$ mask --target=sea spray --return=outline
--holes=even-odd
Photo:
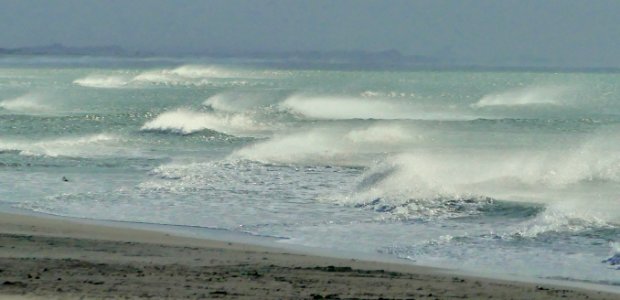
[[[334,95],[309,95],[297,94],[289,97],[279,104],[281,109],[297,115],[303,118],[323,120],[341,120],[364,119],[388,120],[472,120],[479,117],[473,113],[462,111],[455,111],[453,106],[447,109],[427,104],[413,102],[404,97],[403,98],[377,97],[369,97],[365,96],[353,97],[349,95],[342,96]]]
[[[175,86],[183,86],[190,87],[194,86],[235,87],[249,86],[253,85],[252,80],[258,80],[263,77],[272,75],[254,74],[249,71],[229,69],[218,66],[184,65],[176,68],[168,69],[155,69],[143,71],[135,75],[123,74],[115,74],[111,75],[99,74],[92,74],[74,80],[73,83],[84,87],[99,88],[144,88],[150,85]]]
[[[141,130],[153,131],[157,130],[162,131],[168,131],[183,134],[189,134],[204,130],[211,130],[231,135],[250,136],[263,134],[271,129],[268,123],[253,119],[251,115],[245,114],[214,113],[208,112],[198,112],[183,108],[180,108],[175,110],[166,112],[149,121],[142,126]]]
[[[5,150],[12,150],[19,151],[20,155],[31,156],[37,156],[41,155],[53,157],[63,156],[72,157],[92,157],[110,155],[119,155],[119,149],[114,147],[114,143],[119,142],[121,138],[108,134],[102,133],[88,136],[70,137],[63,137],[38,141],[22,140],[10,140],[0,139],[0,151]]]
[[[411,147],[422,138],[420,134],[415,134],[415,129],[411,128],[407,130],[397,125],[377,123],[373,125],[361,128],[335,125],[318,128],[288,132],[276,135],[267,140],[258,142],[236,151],[230,156],[264,162],[304,164],[365,166],[373,162],[373,157],[379,157],[386,153],[405,149]]]
[[[217,111],[230,112],[241,112],[263,108],[267,108],[276,104],[278,100],[279,96],[277,93],[269,92],[254,92],[232,91],[219,93],[210,97],[202,103],[204,105]]]
[[[131,80],[131,79],[124,76],[116,75],[88,75],[88,76],[74,80],[73,83],[84,87],[101,88],[116,88],[127,87]]]
[[[309,97],[296,95],[287,99],[280,104],[281,108],[308,118],[325,119],[396,119],[409,118],[412,116],[406,111],[410,109],[402,104],[364,98],[339,97],[335,96],[323,96]]]
[[[223,65],[170,59],[162,63],[140,60],[133,65],[122,59],[98,69],[99,58],[82,58],[72,67],[3,68],[0,74],[3,101],[34,92],[44,96],[37,103],[51,110],[38,113],[0,108],[0,201],[8,206],[73,217],[179,225],[174,228],[200,234],[204,226],[245,234],[280,237],[278,242],[408,258],[422,264],[477,271],[504,273],[508,270],[518,276],[556,278],[619,285],[617,265],[600,262],[614,257],[608,242],[620,240],[618,194],[620,171],[618,80],[616,73],[593,73],[401,71],[271,69],[260,65]],[[83,61],[95,61],[93,68],[82,68]]]
[[[5,109],[9,111],[20,113],[35,113],[33,114],[48,112],[52,110],[50,106],[46,104],[45,98],[42,94],[34,93],[30,93],[14,98],[0,101],[0,108]]]
[[[485,96],[477,102],[471,105],[473,108],[498,107],[513,107],[539,105],[552,105],[557,106],[566,105],[570,103],[567,98],[568,94],[575,90],[568,87],[560,86],[532,86],[523,88],[511,90],[494,94],[490,94]]]

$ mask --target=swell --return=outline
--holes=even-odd
[[[257,71],[219,66],[211,65],[183,65],[173,68],[157,69],[142,71],[135,75],[115,74],[91,74],[73,81],[75,85],[92,88],[139,88],[153,85],[160,86],[173,86],[198,87],[202,86],[223,87],[240,87],[255,86],[260,84],[261,79],[279,77],[283,76],[284,72],[271,71]]]
[[[246,114],[240,113],[224,113],[200,111],[195,111],[183,108],[179,108],[174,110],[165,112],[159,115],[155,118],[145,123],[140,129],[144,131],[160,131],[176,133],[186,135],[207,130],[235,136],[259,136],[264,135],[269,132],[274,125],[267,121],[260,120],[250,113]]]
[[[373,119],[380,120],[458,120],[472,120],[479,117],[465,110],[455,111],[436,106],[431,106],[419,104],[407,98],[377,98],[330,95],[323,96],[319,95],[293,95],[281,102],[279,105],[281,109],[303,118],[323,120]]]
[[[575,90],[564,86],[530,86],[523,88],[510,90],[498,93],[490,94],[486,95],[477,102],[471,105],[474,108],[500,107],[504,107],[508,108],[512,107],[533,106],[546,106],[544,105],[559,106],[571,104],[571,100],[567,95]]]
[[[0,101],[0,108],[14,113],[39,114],[51,111],[52,107],[45,103],[45,100],[43,95],[35,93],[28,93],[21,96],[14,98]]]
[[[0,139],[0,151],[7,151],[11,153],[17,152],[21,155],[26,156],[68,157],[94,157],[104,155],[116,155],[114,148],[121,140],[118,136],[102,133],[98,134],[74,137],[50,138],[38,141],[14,139]],[[109,151],[107,154],[105,150]]]

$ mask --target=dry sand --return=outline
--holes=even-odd
[[[214,298],[243,299],[554,299],[620,299],[620,294],[547,284],[525,283],[451,274],[443,270],[407,265],[313,256],[282,249],[176,236],[162,232],[89,224],[71,220],[0,213],[0,299],[132,299],[137,298],[210,299]]]

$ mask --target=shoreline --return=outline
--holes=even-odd
[[[268,298],[283,299],[362,298],[366,299],[389,298],[396,299],[413,298],[445,299],[450,298],[477,299],[481,298],[552,299],[567,297],[573,299],[617,299],[620,293],[612,287],[578,282],[502,277],[495,274],[473,274],[460,271],[414,265],[403,260],[382,258],[378,256],[353,255],[287,244],[282,245],[262,237],[255,237],[259,244],[248,234],[231,239],[234,234],[222,233],[219,237],[204,235],[190,236],[174,230],[156,230],[157,225],[143,224],[145,228],[137,228],[136,223],[113,222],[40,215],[36,213],[21,214],[15,211],[0,213],[0,297],[35,297],[71,299],[84,296],[95,299],[108,297],[151,298],[233,298],[238,299]]]

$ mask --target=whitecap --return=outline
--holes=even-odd
[[[268,92],[264,92],[254,91],[250,92],[236,91],[230,91],[228,92],[219,93],[210,97],[202,103],[204,105],[212,108],[215,110],[226,112],[242,112],[261,107],[267,107],[270,105],[274,104],[276,96]]]
[[[182,108],[162,113],[154,119],[145,123],[140,130],[152,130],[168,131],[183,134],[189,134],[204,130],[211,130],[230,135],[239,135],[243,136],[248,135],[259,135],[269,130],[270,128],[269,124],[253,119],[251,115],[247,114],[238,114],[198,112]]]
[[[41,113],[50,111],[53,108],[45,103],[44,98],[41,94],[29,93],[24,95],[23,95],[16,98],[0,101],[0,108],[10,111],[14,112],[23,113]]]
[[[64,137],[53,139],[47,139],[39,141],[11,140],[0,140],[0,150],[8,150],[19,151],[19,154],[29,156],[41,156],[58,157],[62,156],[69,157],[93,157],[118,154],[119,150],[115,148],[116,142],[120,141],[120,138],[114,135],[102,133],[98,134],[75,137]]]
[[[472,120],[478,118],[463,111],[458,111],[452,108],[447,111],[443,108],[435,108],[428,106],[417,104],[407,100],[406,97],[400,97],[392,98],[387,96],[383,97],[370,97],[366,94],[359,97],[343,96],[333,96],[333,95],[321,96],[293,95],[283,101],[279,105],[280,109],[286,111],[304,118],[326,120],[374,119],[391,120],[403,119],[418,120]]]
[[[529,87],[521,88],[493,94],[486,95],[477,102],[470,106],[474,108],[497,107],[518,107],[539,105],[554,106],[560,106],[568,104],[568,103],[565,97],[572,89],[561,86],[531,86]]]
[[[327,126],[323,128],[306,129],[298,131],[280,133],[267,140],[258,142],[235,151],[230,157],[271,163],[308,164],[352,166],[363,166],[373,161],[372,156],[380,156],[387,152],[397,151],[408,148],[424,138],[412,128],[406,129],[398,125],[377,123],[370,126],[350,128],[335,126]]]
[[[126,87],[130,80],[131,79],[124,76],[110,75],[88,75],[88,76],[74,80],[73,83],[84,87],[101,88],[117,88]]]

